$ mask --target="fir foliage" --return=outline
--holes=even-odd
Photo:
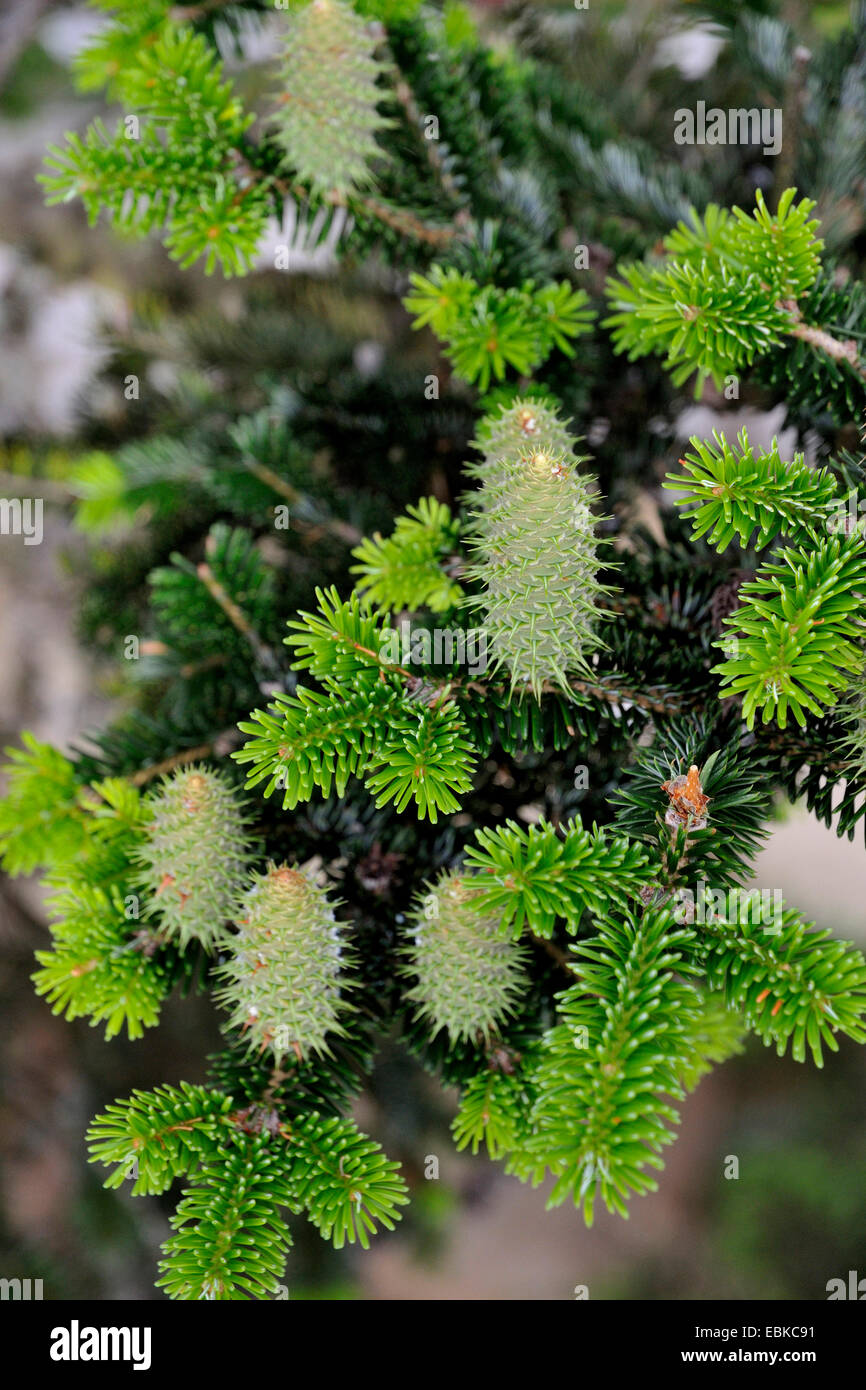
[[[525,1074],[503,1072],[493,1066],[471,1079],[462,1092],[458,1112],[451,1126],[458,1151],[470,1147],[473,1154],[477,1154],[483,1142],[491,1160],[502,1159],[519,1144],[527,1128],[531,1094]]]
[[[186,1189],[171,1221],[176,1233],[164,1245],[165,1258],[160,1262],[161,1279],[156,1282],[173,1299],[217,1301],[264,1297],[275,1294],[291,1239],[280,1212],[291,1200],[290,1188],[279,1160],[263,1138],[251,1137],[214,1161],[203,1162],[192,1185]]]
[[[723,677],[722,693],[737,693],[743,696],[743,716],[751,729],[759,709],[764,723],[774,718],[784,729],[789,711],[801,727],[805,726],[807,712],[817,716],[834,703],[854,672],[862,667],[862,652],[858,643],[864,630],[861,614],[863,589],[866,584],[866,547],[860,535],[840,540],[832,537],[807,552],[785,551],[778,563],[765,563],[754,581],[740,587],[744,602],[726,622],[736,635],[727,646],[728,658],[715,668]]]
[[[252,736],[234,758],[253,765],[247,779],[248,788],[265,781],[264,794],[268,798],[277,788],[283,791],[283,808],[290,809],[309,797],[317,786],[327,798],[332,789],[341,797],[351,777],[362,777],[379,807],[393,802],[400,812],[414,801],[419,817],[437,821],[440,812],[458,810],[457,794],[470,788],[474,752],[446,683],[429,703],[413,699],[404,682],[413,674],[391,659],[384,617],[362,609],[358,595],[343,603],[335,591],[317,591],[319,614],[302,614],[285,641],[295,649],[295,669],[307,670],[325,687],[322,693],[298,686],[294,696],[279,695],[268,711],[257,711],[238,727]]]
[[[2,847],[4,868],[11,875],[30,873],[36,868],[74,860],[86,838],[77,805],[78,782],[73,763],[58,750],[38,740],[28,731],[22,735],[23,748],[7,748],[7,784],[4,798],[0,804],[0,843]]]
[[[36,958],[42,968],[33,976],[37,993],[45,996],[54,1009],[69,1020],[87,1016],[93,1025],[105,1023],[105,1039],[111,1039],[125,1024],[130,1038],[140,1038],[145,1028],[157,1025],[161,1003],[173,982],[161,961],[149,958],[145,949],[148,943],[134,938],[124,903],[117,889],[100,889],[81,885],[53,894],[49,905],[59,919],[52,925],[53,950],[36,952]]]
[[[641,850],[623,837],[613,838],[598,830],[587,831],[579,821],[565,826],[563,835],[543,822],[525,829],[510,821],[501,829],[476,831],[476,845],[468,848],[465,861],[472,870],[478,906],[495,911],[503,928],[510,926],[517,938],[525,928],[538,937],[550,937],[559,918],[571,935],[577,934],[584,913],[601,914],[615,906],[624,906],[641,886],[648,862]]]
[[[456,548],[459,525],[446,506],[432,498],[422,498],[416,506],[410,506],[405,516],[398,517],[392,536],[385,540],[377,533],[352,551],[359,563],[352,567],[352,573],[361,577],[356,581],[357,591],[372,603],[386,610],[417,609],[425,606],[440,614],[458,606],[463,598],[462,586],[448,574],[449,562]]]
[[[531,280],[518,287],[480,286],[472,277],[435,265],[429,277],[412,275],[413,292],[403,302],[415,314],[413,325],[416,329],[429,325],[445,345],[445,350],[459,376],[486,392],[492,379],[503,381],[509,367],[524,375],[533,372],[556,348],[570,358],[576,354],[572,339],[590,330],[593,315],[586,293],[563,282],[537,287]]]
[[[779,922],[758,924],[742,920],[743,912],[733,920],[709,910],[704,935],[697,947],[712,987],[724,991],[729,1004],[741,1012],[746,1022],[768,1045],[775,1044],[778,1054],[783,1056],[789,1041],[795,1061],[805,1061],[807,1044],[817,1067],[823,1066],[823,1046],[838,1052],[838,1033],[860,1042],[866,1041],[863,1015],[866,1010],[866,961],[852,943],[832,939],[826,930],[817,930],[795,910],[785,909]]]
[[[805,198],[795,203],[796,189],[784,191],[774,214],[770,213],[759,189],[751,216],[735,206],[731,215],[711,204],[702,216],[694,209],[665,241],[666,259],[661,265],[633,264],[618,268],[618,277],[608,278],[608,297],[613,312],[604,322],[613,332],[615,350],[633,361],[648,354],[662,354],[675,384],[680,385],[696,373],[696,394],[709,376],[720,390],[726,380],[767,355],[790,335],[810,344],[823,372],[834,377],[840,369],[862,373],[854,341],[838,342],[804,313],[805,302],[821,271],[819,254],[823,244],[815,235],[819,223],[810,217],[815,201]]]
[[[254,116],[242,109],[204,37],[169,21],[165,10],[158,28],[148,25],[147,41],[129,51],[126,25],[108,31],[79,66],[84,87],[96,85],[93,72],[111,72],[114,95],[125,104],[127,115],[112,134],[98,117],[82,137],[70,133],[65,148],[51,147],[43,180],[50,204],[80,196],[92,224],[104,210],[118,231],[139,237],[164,228],[168,251],[185,267],[203,256],[207,274],[218,266],[228,275],[247,271],[265,229],[269,208],[264,188],[244,174],[239,166],[239,148]]]
[[[626,1216],[628,1196],[654,1190],[656,1183],[648,1171],[661,1169],[660,1151],[674,1139],[672,1127],[679,1120],[675,1104],[685,1096],[680,1070],[689,1053],[700,1014],[700,996],[691,981],[686,949],[692,933],[676,926],[665,912],[650,912],[602,927],[593,941],[577,947],[576,983],[558,1001],[563,1021],[549,1034],[533,1075],[539,1097],[533,1110],[533,1134],[528,1147],[541,1153],[556,1178],[548,1205],[572,1199],[591,1225],[597,1196],[612,1210]],[[583,1122],[576,1128],[572,1116],[580,1114]]]
[[[712,442],[691,438],[692,450],[681,461],[685,475],[670,474],[664,486],[686,493],[676,499],[677,505],[695,507],[690,514],[693,540],[706,536],[721,554],[736,535],[742,548],[762,549],[780,534],[801,545],[815,542],[822,526],[826,524],[837,495],[836,481],[827,470],[808,467],[801,453],[792,460],[782,460],[776,439],[767,452],[754,449],[744,429],[734,445],[716,431]]]
[[[292,1124],[281,1122],[276,1111],[265,1105],[237,1106],[230,1094],[184,1083],[180,1088],[162,1087],[113,1104],[89,1129],[91,1161],[118,1165],[105,1182],[108,1187],[132,1177],[134,1195],[165,1191],[177,1177],[190,1180],[172,1222],[176,1233],[165,1243],[161,1285],[173,1299],[231,1299],[274,1296],[292,1238],[282,1212],[304,1213],[336,1248],[358,1241],[365,1249],[379,1225],[392,1230],[407,1197],[397,1166],[350,1121],[309,1112]]]

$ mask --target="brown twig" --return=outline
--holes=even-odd
[[[244,463],[249,472],[293,505],[297,504],[302,496],[292,485],[267,466],[252,458],[246,456]],[[348,545],[358,545],[364,536],[356,527],[337,518],[326,517],[319,523],[309,523],[298,520],[294,521],[297,526],[309,531],[324,529],[331,532]]]
[[[148,766],[129,776],[130,785],[139,787],[145,785],[153,779],[171,771],[175,768],[214,755],[220,756],[231,750],[232,746],[241,740],[237,730],[233,728],[223,732],[210,741],[191,748],[182,750],[159,762]]]
[[[259,665],[266,670],[274,670],[276,663],[272,649],[265,644],[253,628],[248,618],[219,582],[207,562],[202,562],[197,567],[197,575],[213,598],[229,619],[232,624],[246,639]]]
[[[364,209],[379,220],[399,232],[438,247],[448,244],[462,228],[456,223],[435,226],[424,222],[408,210],[393,208],[368,195],[354,194],[349,197],[334,191],[326,199],[332,206],[342,207],[351,212],[353,206]],[[291,197],[303,203],[309,201],[309,191],[301,186],[259,169],[249,161],[248,155],[242,151],[234,151],[251,179],[269,181],[275,189],[285,197]]]
[[[351,211],[351,203],[362,208],[379,221],[404,235],[437,247],[445,246],[457,236],[460,228],[456,223],[448,225],[433,225],[426,223],[409,211],[392,207],[368,195],[354,194],[350,201],[339,195],[332,195],[328,200],[337,206],[345,206]]]
[[[859,359],[857,343],[854,339],[839,340],[823,329],[803,323],[798,304],[793,300],[781,300],[777,307],[784,309],[790,314],[792,322],[787,331],[792,336],[806,342],[826,354],[835,361],[846,361],[860,377],[866,380],[866,369]]]
[[[577,973],[574,967],[569,962],[567,954],[550,939],[540,937],[530,931],[529,935],[531,940],[551,957],[561,969],[565,971],[570,977],[574,977]]]
[[[569,681],[569,687],[579,693],[593,696],[611,704],[629,703],[660,715],[675,715],[684,713],[689,707],[690,703],[685,697],[672,695],[664,691],[653,690],[639,691],[602,680],[595,682],[574,678]],[[492,689],[505,688],[473,679],[463,679],[459,677],[449,677],[443,684],[485,695]],[[561,688],[552,682],[546,680],[541,687],[541,694],[561,693]]]

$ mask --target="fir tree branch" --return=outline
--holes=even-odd
[[[793,322],[787,331],[794,337],[808,343],[826,354],[835,361],[845,361],[862,377],[866,380],[866,366],[859,359],[857,343],[853,337],[840,342],[826,330],[803,323],[796,306],[784,305],[792,314]]]
[[[294,506],[301,500],[302,494],[272,469],[252,457],[244,457],[244,464],[251,473]],[[293,517],[293,524],[309,532],[317,532],[323,529],[329,531],[348,545],[356,546],[363,538],[362,533],[355,527],[341,519],[328,516],[320,522],[309,522]]]
[[[338,206],[345,206],[352,210],[362,210],[381,223],[402,235],[439,249],[444,248],[463,232],[463,228],[457,223],[450,225],[433,225],[425,222],[409,210],[390,205],[369,195],[356,194],[346,199],[333,195],[327,200]]]
[[[214,575],[209,565],[203,561],[197,566],[196,573],[214,600],[249,644],[256,661],[264,670],[274,671],[277,665],[275,655],[271,648],[265,645],[253,628],[244,612],[230,597]]]

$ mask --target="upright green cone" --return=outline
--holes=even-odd
[[[418,978],[405,997],[418,1005],[416,1015],[432,1024],[433,1037],[444,1028],[452,1043],[465,1039],[474,1041],[490,1035],[512,1011],[526,983],[524,968],[527,956],[526,949],[500,933],[500,914],[479,910],[470,879],[455,871],[442,876],[435,887],[417,903],[411,918],[412,945],[407,947],[403,973]]]
[[[303,872],[285,865],[270,866],[265,874],[256,875],[243,900],[230,958],[215,972],[222,983],[215,998],[230,1011],[229,1026],[239,1029],[253,1051],[269,1050],[277,1063],[291,1053],[300,1061],[329,1051],[328,1037],[346,1033],[340,1017],[351,1007],[342,995],[348,984],[341,972],[349,961],[341,927],[327,894]]]
[[[490,500],[490,484],[501,480],[507,467],[516,463],[528,450],[539,449],[555,453],[570,451],[573,441],[565,425],[554,408],[544,401],[520,397],[495,413],[483,417],[479,424],[474,446],[482,455],[481,461],[467,465],[466,472],[488,485],[488,490],[479,500],[486,501]]]
[[[201,766],[180,770],[167,777],[149,799],[150,817],[143,842],[135,852],[141,868],[140,884],[146,895],[144,916],[159,916],[162,933],[185,946],[194,939],[210,950],[226,933],[227,924],[235,911],[248,871],[249,840],[242,800],[219,772]]]
[[[535,402],[518,402],[500,418],[482,424],[478,439],[486,457],[474,470],[482,485],[472,497],[471,534],[477,558],[469,572],[484,588],[478,601],[493,663],[510,671],[512,690],[527,685],[538,699],[547,685],[567,690],[569,674],[590,674],[589,658],[603,643],[597,630],[601,616],[599,605],[605,591],[598,581],[597,543],[590,505],[591,491],[561,421],[550,408]]]
[[[375,41],[367,22],[344,0],[315,0],[291,16],[285,42],[279,109],[274,117],[276,139],[285,151],[285,164],[315,194],[346,196],[371,183],[370,161],[383,155],[375,134],[392,123],[376,109],[383,94],[376,81],[385,68],[374,56]]]

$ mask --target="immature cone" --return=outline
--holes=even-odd
[[[489,1035],[512,1011],[527,982],[524,967],[527,955],[525,948],[500,934],[500,915],[480,910],[469,879],[454,871],[441,877],[436,887],[418,902],[410,920],[415,943],[406,950],[408,962],[402,973],[417,977],[417,983],[405,997],[418,1004],[417,1016],[430,1021],[434,1036],[444,1028],[453,1042]]]
[[[485,589],[479,601],[489,649],[495,664],[510,670],[512,687],[529,686],[538,699],[546,682],[568,691],[568,673],[589,673],[589,656],[604,643],[595,631],[601,614],[597,604],[605,593],[597,578],[598,563],[589,488],[577,469],[580,461],[568,447],[522,444],[511,438],[505,440],[502,453],[475,470],[483,485],[473,497],[472,542],[477,558],[469,572]],[[547,423],[546,436],[553,440],[556,431]]]
[[[183,947],[194,939],[209,949],[225,934],[227,922],[235,910],[245,882],[248,865],[249,839],[241,800],[232,786],[216,771],[200,766],[177,771],[167,777],[149,799],[151,818],[136,856],[142,868],[140,883],[146,895],[145,916],[159,916],[163,935],[178,938]]]
[[[572,448],[572,439],[565,425],[553,407],[545,402],[528,398],[518,398],[494,414],[487,415],[480,421],[474,446],[482,455],[482,461],[468,465],[467,472],[489,485],[500,480],[506,469],[517,462],[530,450],[544,450],[552,453],[567,452]],[[489,500],[486,495],[473,500]]]
[[[375,40],[368,25],[346,0],[315,0],[291,16],[285,40],[282,91],[278,95],[279,107],[274,116],[276,141],[285,149],[285,163],[314,193],[346,195],[371,182],[369,162],[382,154],[375,137],[377,132],[393,123],[376,109],[383,94],[376,82],[384,67],[374,56]]]
[[[347,963],[347,953],[333,907],[324,890],[295,868],[271,865],[265,874],[256,875],[242,902],[230,958],[215,972],[222,983],[215,996],[230,1012],[229,1026],[239,1029],[253,1051],[269,1050],[278,1065],[284,1056],[292,1053],[298,1060],[330,1051],[327,1037],[346,1033],[339,1019],[350,1007],[341,995],[347,984],[341,977],[341,967]]]

